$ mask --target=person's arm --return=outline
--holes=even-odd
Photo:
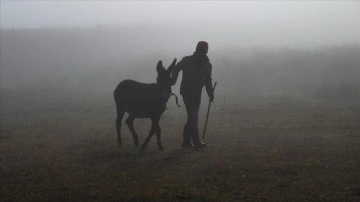
[[[177,63],[173,71],[172,70],[171,81],[171,85],[175,85],[180,71],[181,71],[183,67],[185,62],[185,58],[184,58],[179,62]]]
[[[210,62],[209,62],[204,75],[204,82],[207,93],[211,102],[214,100],[214,96],[212,86],[212,66]]]

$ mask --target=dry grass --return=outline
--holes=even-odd
[[[145,152],[141,152],[133,146],[131,135],[127,128],[123,128],[123,148],[117,148],[115,129],[115,109],[111,96],[85,95],[67,95],[52,93],[36,93],[2,92],[1,101],[0,170],[0,201],[69,201],[99,201],[116,200],[139,201],[149,200],[164,201],[352,201],[360,201],[360,103],[343,103],[321,102],[277,96],[251,97],[229,101],[225,107],[220,103],[214,103],[206,136],[207,148],[200,152],[181,149],[182,129],[186,115],[183,108],[177,109],[172,101],[161,122],[165,152],[158,152],[154,137]],[[150,127],[150,120],[136,120],[135,125],[142,142]],[[200,123],[204,121],[206,103],[202,104]]]

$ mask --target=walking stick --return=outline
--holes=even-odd
[[[203,139],[204,139],[207,125],[209,115],[211,103],[211,100],[209,100],[209,102],[208,106],[206,119],[203,133],[202,138]],[[217,84],[217,82],[215,82],[212,90],[214,96],[214,91]]]

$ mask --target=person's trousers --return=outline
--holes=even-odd
[[[188,96],[190,95],[184,96],[183,94],[183,100],[186,108],[187,114],[187,121],[185,127],[184,125],[183,138],[183,145],[190,145],[192,139],[193,144],[196,145],[200,144],[200,140],[198,126],[198,114],[200,106],[201,100],[201,95],[199,96]]]

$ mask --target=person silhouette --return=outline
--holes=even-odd
[[[203,87],[205,86],[208,96],[211,102],[215,101],[212,89],[212,66],[209,59],[207,55],[208,51],[208,43],[205,41],[199,41],[193,54],[189,56],[185,56],[181,61],[177,63],[172,73],[172,85],[175,85],[180,71],[182,71],[182,80],[180,88],[180,94],[181,94],[186,108],[187,114],[187,121],[183,131],[183,141],[182,146],[186,148],[191,148],[200,149],[206,146],[206,144],[200,141],[198,126],[198,114],[200,106],[201,100],[201,96]]]

